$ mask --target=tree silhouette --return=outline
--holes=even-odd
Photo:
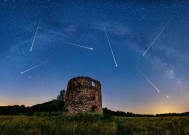
[[[65,101],[65,96],[66,92],[64,88],[63,91],[62,89],[57,97],[57,100],[60,100]]]

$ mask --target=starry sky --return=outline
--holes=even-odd
[[[79,76],[88,76],[101,81],[102,87],[103,107],[108,107],[109,109],[137,113],[146,113],[151,114],[173,112],[184,112],[189,111],[189,64],[188,60],[189,56],[189,13],[189,2],[182,0],[175,1],[157,0],[159,1],[151,0],[146,1],[138,0],[77,0],[73,1],[69,0],[0,0],[0,105],[6,105],[23,104],[28,106],[48,101],[56,98],[59,93],[59,91],[67,87],[67,83],[71,78]]]

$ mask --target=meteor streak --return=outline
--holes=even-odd
[[[37,29],[36,29],[34,37],[32,43],[30,50],[31,51],[32,51],[36,38],[39,27],[39,25],[38,23]]]
[[[111,43],[110,43],[108,35],[105,27],[104,28],[104,29],[108,43],[111,51],[114,62],[116,67],[118,66],[115,58],[113,50],[111,46]]]
[[[48,62],[49,61],[46,61],[40,64],[30,68],[22,72],[19,73],[22,74],[23,74],[31,70],[43,65],[44,64]]]
[[[153,46],[155,42],[164,31],[165,29],[168,25],[173,19],[170,19],[167,24],[163,27],[159,33],[154,39],[151,43],[149,47],[147,49],[143,54],[143,56],[147,53],[149,49]]]
[[[93,48],[88,47],[76,44],[68,42],[61,41],[63,42],[63,43],[75,46],[80,47],[86,49],[93,50]]]
[[[147,78],[147,77],[143,72],[139,71],[144,78],[156,89],[159,94],[160,90],[148,79],[150,78]]]

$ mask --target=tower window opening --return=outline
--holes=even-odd
[[[95,82],[91,82],[91,84],[94,88],[95,85]]]

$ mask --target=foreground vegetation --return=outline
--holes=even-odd
[[[105,116],[98,114],[79,114],[74,116],[64,115],[63,114],[55,116],[56,115],[39,114],[39,113],[33,116],[0,116],[0,135],[118,135],[159,135],[189,135],[189,117],[181,117],[183,116],[177,117],[131,117]]]

